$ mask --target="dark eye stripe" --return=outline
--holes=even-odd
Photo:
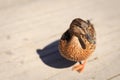
[[[80,23],[79,22],[76,22],[73,24],[79,27],[82,28]]]

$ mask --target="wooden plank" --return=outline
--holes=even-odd
[[[93,1],[87,0],[75,0],[77,1],[69,0],[62,0],[58,1],[54,0],[50,1],[43,0],[45,1],[39,0],[10,0],[12,1],[4,0],[0,0],[0,56],[0,80],[36,80],[92,80],[119,80],[120,78],[120,68],[119,70],[120,62],[119,60],[120,56],[120,23],[120,9],[119,11],[120,4],[119,6],[120,1],[118,0],[91,0]],[[84,72],[80,73],[80,74],[76,72],[71,70],[72,67],[75,63],[62,58],[59,54],[58,49],[58,41],[62,34],[69,26],[72,20],[77,17],[83,18],[84,20],[91,19],[91,22],[94,23],[95,28],[97,33],[97,46],[96,50],[93,55],[89,58],[85,68]]]

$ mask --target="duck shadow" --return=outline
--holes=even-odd
[[[48,45],[43,49],[37,49],[36,51],[42,61],[47,65],[51,67],[58,68],[66,68],[71,66],[75,64],[77,62],[70,61],[61,56],[58,49],[59,40],[57,40]]]

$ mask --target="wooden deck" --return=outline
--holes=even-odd
[[[120,8],[120,4],[119,6],[120,0],[58,0],[60,1],[54,0],[0,0],[0,80],[120,80]],[[97,34],[97,46],[96,50],[93,55],[89,58],[85,68],[83,72],[82,73],[78,73],[74,71],[71,70],[71,68],[75,63],[67,60],[63,58],[60,56],[57,48],[59,39],[64,31],[68,28],[71,22],[74,18],[78,18],[78,17],[83,19],[85,20],[90,19],[93,24],[94,24]]]

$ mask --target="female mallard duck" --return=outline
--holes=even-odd
[[[86,60],[92,53],[95,49],[96,45],[95,46],[96,42],[96,37],[95,30],[93,26],[90,22],[89,20],[85,21],[79,18],[77,18],[73,20],[70,26],[70,27],[62,36],[59,43],[59,50],[61,55],[67,59],[73,61],[79,62],[80,64],[73,67],[73,70],[75,70],[79,72],[81,72],[83,70]],[[83,63],[81,62],[84,61]]]

